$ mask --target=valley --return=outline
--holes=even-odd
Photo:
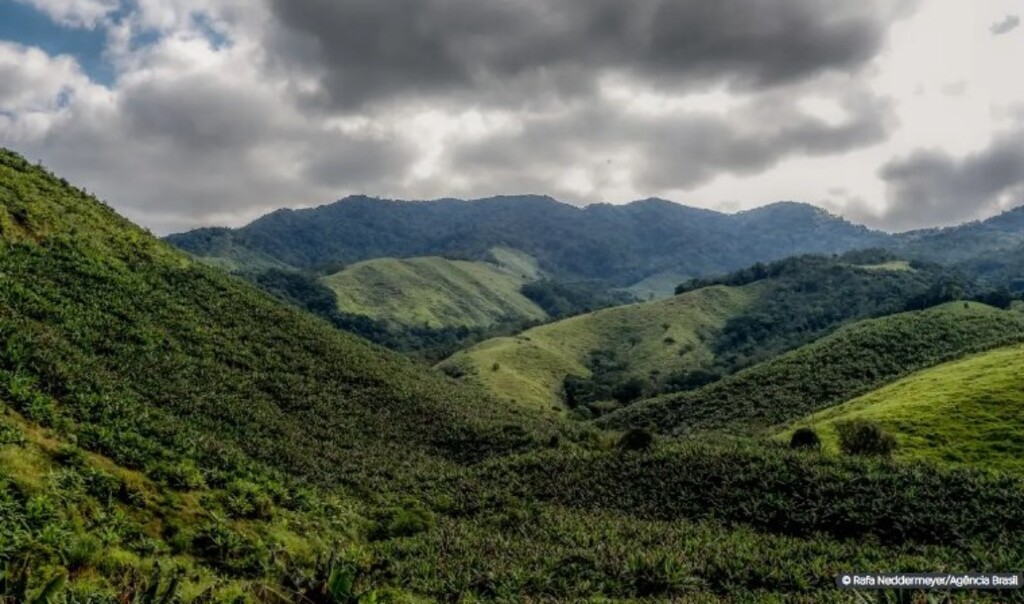
[[[540,198],[504,198],[483,202],[385,203],[385,218],[373,218],[379,201],[360,199],[311,211],[276,213],[246,228],[189,234],[192,255],[148,234],[90,195],[9,150],[0,152],[0,595],[10,601],[124,602],[722,601],[845,602],[834,577],[853,568],[917,570],[1008,569],[1024,557],[1015,529],[1024,521],[1024,477],[1017,461],[1024,310],[1012,285],[1017,265],[1004,261],[997,273],[878,248],[904,236],[875,233],[795,203],[730,215],[647,202],[583,211]],[[666,245],[583,238],[577,251],[553,245],[573,232],[560,214],[630,230],[646,222],[679,234]],[[478,339],[452,338],[447,359],[428,359],[394,337],[420,329],[473,331]],[[834,427],[857,418],[895,449],[847,451]],[[615,292],[656,275],[687,275],[668,296],[641,302]],[[740,233],[751,245],[702,237],[693,233],[714,228]],[[525,235],[514,242],[487,230],[496,223],[522,224]],[[1004,601],[1004,593],[967,592],[959,601]],[[821,446],[805,446],[792,437],[797,428],[812,429]],[[290,227],[315,223],[327,234],[321,242]],[[537,234],[522,206],[554,222]],[[801,234],[783,235],[779,220]],[[464,236],[449,225],[471,224]]]

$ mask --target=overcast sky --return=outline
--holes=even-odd
[[[945,225],[988,216],[1024,201],[1024,0],[518,0],[0,0],[0,143],[38,160],[103,198],[124,214],[160,234],[205,225],[239,225],[276,208],[318,205],[353,193],[411,199],[540,193],[578,204],[662,197],[690,205],[733,211],[785,199],[815,203],[859,222],[890,230]]]

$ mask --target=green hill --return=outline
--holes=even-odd
[[[507,321],[537,321],[547,319],[547,313],[520,292],[521,286],[539,275],[529,257],[503,248],[499,253],[506,264],[450,260],[438,257],[371,260],[354,264],[339,272],[323,278],[322,282],[336,293],[339,311],[406,326],[424,326],[428,328],[461,327],[487,327]]]
[[[910,308],[921,308],[981,290],[964,277],[941,266],[901,261],[884,252],[854,252],[840,257],[800,256],[710,279],[693,280],[678,287],[676,297],[599,311],[529,330],[517,336],[488,340],[454,355],[439,366],[454,376],[469,375],[498,397],[542,408],[560,407],[587,408],[582,413],[604,414],[622,404],[668,392],[689,391],[813,341],[852,321],[897,313]]]
[[[923,311],[910,312],[856,323],[818,341],[694,391],[660,397],[638,403],[600,419],[600,426],[615,428],[654,426],[659,432],[672,433],[725,429],[747,432],[759,432],[770,427],[843,402],[917,370],[973,353],[1024,340],[1024,315],[1015,310],[1000,310],[981,304],[956,302]]]
[[[835,423],[856,419],[874,420],[898,439],[897,457],[905,459],[926,459],[974,464],[984,468],[1020,471],[1024,470],[1024,380],[1024,346],[1017,345],[988,352],[921,371],[845,403],[797,421],[794,425],[808,425],[818,431],[829,450],[837,448]]]
[[[658,301],[604,309],[528,330],[516,336],[488,340],[455,355],[441,364],[441,368],[451,373],[470,375],[489,391],[501,398],[539,409],[563,408],[563,384],[567,376],[589,377],[594,373],[590,361],[595,353],[607,351],[608,355],[628,359],[627,374],[646,379],[654,372],[667,375],[681,369],[712,365],[714,355],[709,345],[728,318],[742,311],[754,298],[758,285],[745,288],[714,287]]]
[[[3,448],[9,477],[25,476],[6,485],[0,510],[4,559],[26,561],[30,569],[67,566],[58,529],[96,538],[92,527],[114,522],[124,505],[142,507],[123,530],[116,525],[92,548],[126,549],[118,568],[143,570],[162,557],[181,555],[201,561],[198,573],[236,579],[266,574],[268,557],[308,549],[264,522],[251,530],[227,518],[207,537],[191,529],[219,518],[219,498],[257,498],[273,509],[308,496],[328,502],[334,495],[315,495],[317,490],[385,498],[418,473],[438,471],[490,455],[529,447],[554,433],[552,427],[519,409],[509,409],[392,353],[334,329],[322,321],[279,304],[242,281],[198,263],[127,222],[99,202],[5,150],[0,158],[0,398],[20,428],[4,428],[16,449]],[[60,493],[84,481],[82,505],[46,495],[51,456],[77,464],[53,488]],[[201,518],[174,546],[171,507]],[[119,467],[134,472],[149,485],[138,495],[118,481]],[[357,524],[323,533],[326,546],[336,547]],[[15,539],[7,529],[28,517],[34,530]],[[92,491],[94,479],[123,495],[108,500]],[[89,467],[111,465],[111,471],[97,478]],[[48,534],[52,547],[39,547],[40,535]],[[317,522],[328,518],[309,504]],[[39,447],[58,451],[55,456],[40,455]],[[317,552],[295,561],[312,564]],[[24,445],[24,433],[42,434]],[[218,491],[204,499],[204,487]],[[90,509],[92,498],[104,504]]]
[[[834,587],[836,573],[855,567],[920,571],[1014,567],[1024,552],[1015,530],[1024,520],[1024,484],[1012,475],[796,453],[766,442],[647,442],[641,433],[614,445],[618,436],[504,404],[279,303],[240,280],[203,265],[153,238],[95,200],[14,154],[0,150],[0,600],[15,602],[341,603],[462,601],[639,602],[847,601]],[[965,599],[1004,601],[1014,594],[967,592]]]

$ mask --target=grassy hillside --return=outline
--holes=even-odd
[[[897,457],[907,459],[930,459],[938,461],[970,463],[986,468],[999,468],[1017,472],[1024,471],[1024,441],[1020,436],[1024,431],[1024,346],[1020,345],[991,351],[921,371],[845,403],[793,423],[813,427],[821,436],[829,449],[836,450],[835,423],[854,419],[874,420],[898,439]]]
[[[391,353],[334,329],[322,321],[283,306],[239,280],[197,263],[127,222],[100,203],[13,154],[0,151],[0,392],[5,406],[56,439],[105,458],[168,489],[194,490],[204,485],[220,487],[245,479],[284,502],[315,486],[374,498],[401,491],[397,486],[422,472],[436,472],[481,457],[523,448],[549,437],[550,427],[519,409],[509,409]],[[4,549],[5,556],[43,566],[60,562],[59,552],[34,553],[35,540],[25,540],[28,550]],[[206,569],[230,577],[243,577],[272,570],[221,568],[223,552]],[[291,551],[288,537],[262,542],[253,555]],[[183,541],[184,555],[203,558],[205,540]],[[31,489],[12,500],[29,513],[36,505]],[[154,546],[144,538],[131,548],[139,556]],[[229,534],[223,537],[243,549],[256,547]],[[11,543],[6,527],[0,543]]]
[[[676,287],[681,283],[688,280],[690,276],[668,271],[652,275],[638,282],[631,285],[624,289],[637,297],[639,300],[647,300],[665,298],[673,295]]]
[[[548,317],[541,308],[520,293],[520,287],[537,275],[537,267],[531,266],[530,259],[511,250],[501,250],[500,255],[512,265],[450,260],[438,257],[369,260],[352,265],[321,280],[336,293],[339,311],[406,326],[422,326],[434,329],[448,327],[485,327],[508,321],[539,321]]]
[[[765,442],[675,443],[656,441],[639,449],[613,445],[617,436],[502,404],[276,302],[245,283],[194,261],[129,224],[101,204],[13,154],[0,154],[0,601],[68,604],[131,602],[322,604],[506,601],[581,602],[745,601],[848,602],[834,587],[835,573],[849,568],[944,572],[968,568],[1019,569],[1024,550],[1014,531],[1024,519],[1024,484],[1009,475],[795,453]],[[965,594],[963,601],[1006,601],[1016,594]]]
[[[648,379],[653,371],[667,375],[679,369],[710,365],[714,358],[709,344],[728,318],[742,311],[752,300],[757,290],[757,285],[746,288],[714,287],[659,301],[605,309],[528,330],[516,336],[488,340],[454,356],[441,364],[441,369],[471,376],[497,396],[536,409],[563,408],[563,381],[570,375],[588,377],[592,372],[587,362],[595,351],[612,351],[628,359],[630,372]]]
[[[566,405],[598,416],[639,398],[694,389],[808,343],[854,321],[925,307],[965,295],[978,288],[963,276],[942,266],[900,261],[887,252],[856,252],[839,257],[801,256],[766,265],[761,264],[721,277],[691,281],[679,286],[677,297],[601,311],[529,330],[519,336],[488,340],[454,356],[440,366],[453,375],[468,375],[502,398],[544,408]]]
[[[665,434],[724,428],[737,431],[758,431],[846,401],[914,371],[976,352],[1024,340],[1024,315],[1017,310],[1000,310],[982,304],[956,302],[929,309],[855,323],[823,339],[694,391],[643,401],[598,420],[601,426],[619,428],[652,426]]]

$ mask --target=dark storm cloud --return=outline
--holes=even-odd
[[[322,85],[323,99],[336,107],[353,108],[369,101],[416,96],[468,94],[493,102],[517,103],[529,98],[585,92],[592,87],[597,76],[609,72],[624,72],[664,87],[695,86],[721,81],[740,88],[763,88],[804,80],[831,70],[854,71],[878,53],[893,18],[910,7],[912,1],[840,3],[817,0],[633,0],[372,0],[271,0],[272,9],[282,25],[274,42],[275,58],[290,68],[313,68]]]
[[[1007,15],[1003,20],[996,23],[991,26],[990,30],[993,35],[1002,35],[1012,31],[1020,26],[1021,20],[1019,16],[1015,15]]]
[[[882,167],[879,174],[888,187],[889,209],[883,217],[885,224],[898,229],[951,224],[987,216],[1005,208],[1006,203],[1012,206],[1024,203],[1024,123],[1015,130],[999,136],[986,149],[959,159],[940,151],[920,150],[906,157],[893,160]]]

